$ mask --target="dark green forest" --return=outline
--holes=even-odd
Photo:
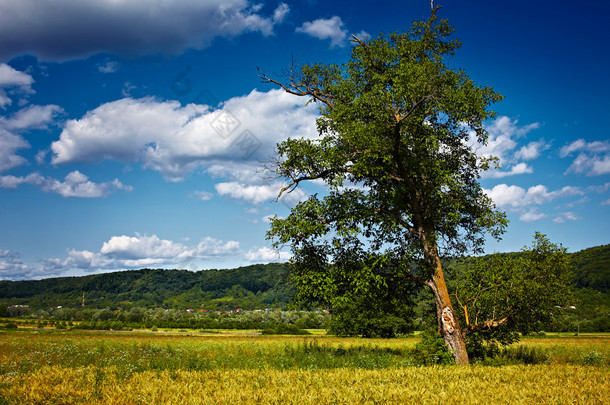
[[[184,270],[146,269],[116,272],[78,277],[68,277],[21,281],[0,281],[0,303],[3,307],[14,305],[28,305],[31,310],[46,309],[50,307],[81,308],[84,292],[85,308],[94,308],[129,309],[133,307],[179,309],[202,309],[215,310],[279,308],[287,304],[295,291],[289,280],[289,267],[285,264],[272,264],[256,265],[224,270],[208,270],[195,272]]]
[[[244,311],[266,309],[286,310],[299,309],[291,300],[296,291],[290,280],[290,267],[286,264],[271,263],[224,270],[208,270],[195,272],[184,270],[144,269],[91,275],[80,277],[68,277],[21,281],[0,281],[0,317],[15,316],[45,317],[45,313],[51,315],[60,307],[67,318],[77,319],[76,312],[82,312],[83,293],[85,298],[85,311],[103,310],[123,313],[161,308],[168,310],[220,311],[227,312],[239,309]],[[557,308],[556,320],[548,328],[552,331],[579,331],[583,332],[610,331],[610,245],[604,245],[569,254],[573,270],[572,291],[574,298],[573,307]],[[410,315],[420,319],[414,326],[420,326],[425,315],[432,307],[431,296],[423,292],[418,294],[415,313]],[[467,257],[462,259],[452,259],[445,264],[449,281],[474,259]],[[506,253],[506,255],[518,255],[522,253]],[[374,317],[374,313],[367,313],[367,317]]]

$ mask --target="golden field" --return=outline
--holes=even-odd
[[[18,331],[9,333],[0,332],[0,404],[81,404],[85,403],[114,404],[351,404],[368,403],[501,404],[562,403],[601,404],[610,403],[609,374],[610,337],[604,335],[527,338],[519,344],[544,350],[548,355],[544,364],[529,365],[517,364],[497,366],[474,365],[467,367],[445,366],[416,366],[408,355],[419,339],[413,338],[384,340],[342,339],[323,336],[310,337],[188,334],[170,335],[143,333]]]

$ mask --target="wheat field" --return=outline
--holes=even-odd
[[[445,366],[417,366],[412,363],[408,354],[418,340],[414,338],[384,340],[342,339],[321,336],[305,339],[301,337],[166,335],[134,333],[44,333],[0,333],[0,404],[300,404],[402,404],[407,403],[440,404],[609,404],[609,338],[605,336],[553,337],[542,339],[524,339],[523,345],[543,349],[549,355],[544,364],[491,366],[475,365],[467,367]]]

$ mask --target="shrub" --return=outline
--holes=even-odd
[[[279,323],[273,328],[266,329],[262,331],[262,334],[278,334],[301,335],[310,335],[310,332],[306,331],[307,330],[300,329],[296,326],[283,323]]]
[[[454,357],[450,352],[443,338],[434,330],[427,330],[422,333],[422,339],[415,347],[413,351],[413,357],[416,363],[422,365],[447,364],[454,364]]]
[[[583,365],[591,366],[594,365],[600,365],[603,363],[604,359],[604,354],[600,353],[595,350],[591,350],[590,352],[581,354],[581,361]]]

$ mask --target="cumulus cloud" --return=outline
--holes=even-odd
[[[530,222],[542,219],[548,216],[538,210],[537,206],[541,206],[558,198],[563,198],[585,194],[580,188],[570,186],[566,186],[557,190],[549,191],[547,187],[543,185],[533,186],[527,189],[514,185],[500,184],[490,189],[484,189],[484,191],[495,203],[499,208],[508,210],[519,214],[522,221],[526,222]]]
[[[0,126],[12,130],[35,129],[43,129],[47,128],[49,124],[53,122],[56,116],[63,112],[62,108],[56,105],[49,105],[43,106],[35,105],[31,105],[17,111],[11,118],[0,117]]]
[[[526,164],[522,162],[513,166],[509,171],[500,171],[494,170],[484,173],[482,177],[487,178],[501,178],[514,175],[529,173],[529,174],[533,173],[533,169]]]
[[[574,221],[579,220],[582,218],[572,212],[563,212],[559,214],[553,219],[554,222],[559,224],[568,221]]]
[[[202,201],[207,201],[213,198],[213,193],[212,193],[205,191],[196,191],[192,193],[191,196],[198,199]]]
[[[26,159],[16,153],[21,149],[27,149],[31,145],[22,137],[21,132],[33,129],[44,129],[54,121],[55,117],[63,111],[59,106],[53,105],[42,106],[32,105],[17,110],[12,116],[0,116],[0,173],[26,163]],[[33,78],[29,75],[14,69],[8,65],[0,63],[0,108],[5,109],[7,105],[11,105],[15,96],[20,94],[29,94],[33,93],[31,86],[34,82]]]
[[[113,269],[135,268],[147,266],[166,266],[180,267],[193,260],[201,260],[224,257],[239,254],[240,250],[239,241],[223,241],[209,237],[203,238],[197,245],[189,246],[182,243],[160,238],[156,235],[144,235],[136,233],[135,236],[120,235],[112,237],[102,245],[100,251],[96,252],[72,249],[68,250],[68,258],[62,259],[53,258],[44,261],[44,268],[53,271],[73,269],[79,269],[87,271],[95,271]]]
[[[29,148],[31,145],[20,136],[7,131],[0,127],[0,173],[25,163],[26,159],[16,154],[19,149]]]
[[[241,200],[254,204],[259,204],[263,202],[267,202],[277,198],[278,193],[281,188],[281,184],[272,185],[248,186],[235,182],[227,182],[225,183],[220,183],[215,185],[215,189],[219,195]]]
[[[272,249],[264,247],[257,249],[248,251],[245,255],[246,259],[252,262],[283,262],[288,260],[293,256],[287,252],[283,252]]]
[[[274,26],[282,22],[290,8],[282,2],[270,16],[261,15],[259,6],[251,4],[248,0],[164,1],[133,0],[127,1],[105,0],[0,0],[0,59],[7,60],[22,54],[33,54],[44,60],[54,60],[59,61],[79,58],[101,52],[109,52],[127,56],[136,56],[158,52],[176,54],[187,48],[201,49],[206,46],[216,37],[234,37],[246,32],[259,32],[265,35],[272,35]]]
[[[602,175],[610,173],[610,142],[606,140],[600,141],[587,142],[583,139],[579,139],[562,147],[559,154],[563,158],[569,157],[573,154],[577,154],[570,167],[566,170],[565,174],[572,173],[583,173],[589,176]]]
[[[31,267],[23,263],[18,253],[7,250],[0,250],[0,280],[15,279],[20,279],[27,278],[33,275],[34,271]]]
[[[58,141],[51,145],[53,165],[80,162],[99,162],[107,158],[127,163],[140,162],[144,168],[158,171],[169,181],[181,181],[186,174],[200,167],[205,167],[216,173],[230,173],[235,169],[249,172],[245,177],[253,178],[252,168],[271,156],[276,143],[289,137],[316,137],[315,120],[318,112],[315,106],[304,106],[305,100],[278,90],[272,90],[265,93],[254,90],[249,95],[229,99],[218,110],[204,105],[193,105],[182,106],[176,101],[162,101],[151,98],[135,99],[127,98],[104,104],[86,114],[80,119],[67,121]]]
[[[518,119],[511,119],[505,116],[500,116],[485,127],[489,134],[488,143],[484,145],[477,143],[473,132],[472,137],[471,145],[479,156],[488,158],[491,157],[497,157],[501,167],[510,167],[509,171],[503,170],[492,170],[482,173],[482,178],[501,178],[509,176],[529,173],[533,173],[532,168],[523,161],[527,160],[531,160],[539,157],[541,151],[547,149],[548,145],[542,140],[531,142],[517,150],[516,150],[519,145],[519,140],[523,138],[530,132],[540,127],[540,123],[534,123],[526,125],[519,125]]]
[[[88,198],[99,198],[107,196],[116,190],[132,191],[133,187],[122,184],[117,178],[110,182],[97,183],[90,181],[87,176],[78,171],[73,171],[68,174],[63,181],[58,180],[51,177],[45,177],[37,173],[33,173],[26,176],[14,176],[10,175],[4,176],[0,176],[0,188],[13,189],[23,183],[39,186],[42,191],[55,193],[65,197]]]
[[[111,237],[109,241],[103,243],[100,253],[108,258],[125,259],[138,259],[151,257],[154,258],[162,258],[175,257],[181,253],[184,249],[182,245],[173,242],[168,240],[161,240],[156,235],[148,236],[144,235],[130,236],[122,235]]]
[[[33,78],[29,75],[23,72],[19,71],[4,63],[0,63],[0,108],[3,109],[12,104],[12,99],[7,95],[7,91],[16,91],[25,94],[30,94],[33,92],[31,86],[34,82]],[[0,15],[4,15],[1,12]]]
[[[11,117],[0,117],[0,172],[2,172],[21,165],[25,163],[26,159],[18,155],[17,151],[21,149],[28,149],[30,145],[19,132],[34,129],[43,129],[53,122],[56,115],[63,111],[61,108],[55,105],[48,105],[46,106],[30,106],[20,109]]]
[[[328,19],[318,19],[310,22],[306,22],[295,30],[298,32],[306,34],[322,40],[329,39],[331,40],[331,47],[338,47],[345,46],[346,41],[347,31],[343,27],[343,23],[340,17],[334,16]]]
[[[527,145],[520,148],[518,152],[515,153],[515,158],[523,160],[530,160],[535,159],[539,157],[541,151],[547,149],[548,145],[542,140],[541,141],[531,142]]]
[[[509,186],[506,184],[498,184],[490,190],[486,189],[484,191],[496,204],[499,208],[515,208],[533,205],[541,205],[549,202],[557,198],[579,195],[583,195],[583,193],[578,187],[566,186],[561,189],[553,191],[549,191],[547,187],[543,185],[532,186],[526,190],[523,188],[515,185]]]
[[[543,219],[547,217],[547,215],[541,212],[536,208],[535,207],[527,210],[520,215],[519,219],[524,222],[532,222],[537,221]]]
[[[287,14],[288,14],[290,10],[289,6],[285,3],[280,3],[280,4],[275,10],[273,14],[273,18],[272,19],[274,23],[282,23]]]

